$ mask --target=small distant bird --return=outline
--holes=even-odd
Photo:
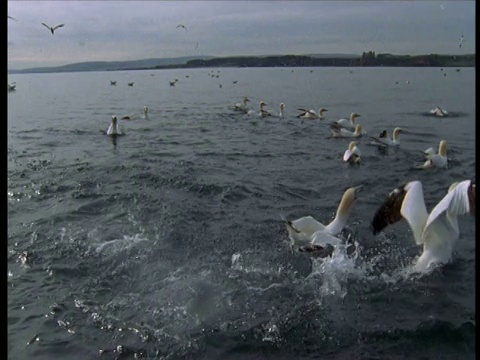
[[[179,24],[179,26],[178,24],[176,28],[185,28],[183,29],[187,30],[186,26],[182,24]]]
[[[118,81],[110,81],[110,85],[115,86],[117,82]]]
[[[464,37],[462,34],[460,38],[459,47],[461,48],[463,43]]]
[[[43,25],[49,29],[51,32],[53,36],[54,34],[54,32],[55,30],[64,26],[64,24],[60,24],[54,27],[52,27],[44,23],[41,24]]]
[[[134,82],[128,82],[128,86],[133,86],[134,84]]]
[[[11,19],[15,21],[19,21],[18,20],[8,15],[7,15],[9,19]]]

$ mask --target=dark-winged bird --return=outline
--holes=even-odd
[[[59,28],[64,26],[64,24],[60,24],[54,27],[52,27],[44,23],[41,24],[43,25],[49,29],[51,32],[53,36],[55,30]]]

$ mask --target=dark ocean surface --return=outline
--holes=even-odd
[[[475,68],[431,68],[226,68],[210,69],[9,75],[9,82],[16,82],[16,91],[8,93],[8,247],[8,359],[232,359],[474,359],[475,349],[475,218],[459,218],[461,233],[452,261],[427,275],[409,274],[408,269],[422,249],[416,246],[407,223],[401,221],[374,237],[369,226],[372,217],[389,192],[408,181],[421,179],[429,211],[444,195],[452,182],[475,177]],[[331,220],[345,188],[364,184],[348,223],[348,230],[358,244],[354,258],[336,257],[324,262],[291,249],[282,217],[293,220],[310,214],[323,223]],[[364,163],[359,167],[344,166],[341,158],[350,140],[330,138],[329,122],[348,117],[354,110],[362,115],[357,120],[371,136],[400,125],[404,129],[399,150],[378,151],[365,136],[358,141]],[[285,118],[260,119],[235,113],[232,106],[248,95],[255,110],[263,99],[269,109],[277,110],[280,102],[286,103]],[[448,141],[449,168],[423,171],[412,168],[424,159],[421,151],[437,145],[443,139]],[[317,109],[327,107],[327,121],[296,119],[297,108]],[[118,120],[126,135],[113,139],[104,134],[114,114],[119,118],[128,114],[133,120]],[[429,110],[439,105],[452,116],[441,118],[429,116]],[[143,117],[143,106],[149,106],[148,118]]]

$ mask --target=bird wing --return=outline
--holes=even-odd
[[[428,216],[424,201],[422,185],[420,181],[413,181],[393,190],[384,202],[379,208],[375,214],[371,224],[373,229],[374,236],[389,225],[393,224],[401,220],[402,218],[406,220],[410,226],[414,235],[414,238],[417,244],[423,243],[422,236],[422,232],[425,226]]]
[[[400,211],[401,215],[408,223],[413,233],[416,244],[418,245],[422,244],[424,240],[422,235],[429,215],[426,209],[422,185],[420,181],[413,181],[408,183],[406,187],[407,192],[402,203]]]
[[[52,29],[55,30],[58,28],[60,28],[64,26],[64,24],[60,24],[56,26]]]
[[[445,221],[446,216],[452,218],[470,213],[472,209],[474,210],[475,198],[475,183],[469,179],[461,182],[442,199],[433,209],[427,219],[424,232],[424,237],[427,237],[428,235],[439,221]]]
[[[50,31],[51,29],[51,27],[46,24],[42,22],[42,26],[43,25],[49,29]]]
[[[325,226],[321,223],[316,220],[311,216],[307,216],[300,218],[291,222],[293,226],[296,230],[306,234],[310,235],[314,233],[319,230],[324,230]]]
[[[351,152],[350,149],[347,149],[345,152],[343,157],[343,161],[348,161],[353,154],[352,150]]]
[[[330,234],[325,232],[325,231],[320,230],[315,232],[312,236],[311,244],[313,245],[320,246],[324,247],[329,244],[335,246],[343,243],[344,242],[340,239]]]

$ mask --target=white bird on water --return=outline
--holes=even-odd
[[[149,110],[147,106],[144,106],[144,110],[143,108],[144,114],[144,118],[146,118],[147,120],[148,116],[148,110]]]
[[[466,180],[451,184],[445,197],[428,213],[426,209],[422,185],[420,181],[412,181],[392,191],[377,211],[371,223],[374,236],[380,232],[389,225],[396,223],[403,218],[407,221],[413,233],[414,239],[417,245],[423,245],[423,252],[412,267],[415,272],[427,272],[437,265],[449,262],[460,233],[457,218],[462,215],[469,214],[475,215],[475,192],[476,186],[474,180]]]
[[[385,129],[379,136],[380,137],[370,137],[373,141],[369,144],[383,147],[396,146],[400,146],[399,134],[404,131],[401,127],[396,127],[393,131],[392,138],[390,139],[388,135],[388,133]]]
[[[350,164],[360,164],[361,162],[361,153],[355,141],[351,141],[347,149],[344,154],[343,159],[344,162],[348,162]]]
[[[112,116],[112,120],[110,125],[108,129],[106,134],[109,135],[121,135],[122,133],[117,123],[117,118],[116,116]]]
[[[318,119],[323,120],[327,117],[325,117],[324,112],[328,112],[328,110],[322,107],[320,107],[317,114],[314,110],[309,110],[301,108],[297,109],[302,112],[296,116],[297,118],[310,119]]]
[[[447,140],[441,140],[439,144],[438,153],[435,153],[435,150],[431,147],[424,151],[424,153],[427,159],[423,164],[417,165],[414,167],[422,169],[430,168],[434,167],[443,168],[447,167],[448,163],[447,152]]]
[[[340,125],[338,123],[334,122],[335,123],[332,123],[330,127],[331,131],[331,137],[338,138],[346,138],[357,137],[361,137],[364,132],[363,133],[363,128],[361,124],[357,124],[354,131],[353,132],[348,130],[344,128]]]
[[[240,112],[247,113],[248,111],[248,102],[250,102],[250,100],[248,97],[244,97],[241,103],[240,102],[235,104],[234,107],[234,111],[238,111]]]
[[[443,109],[438,106],[431,110],[430,111],[431,114],[439,117],[443,117],[448,115],[448,113],[447,111]]]
[[[346,190],[343,195],[340,203],[337,209],[335,217],[327,226],[316,220],[311,216],[302,217],[293,221],[285,220],[286,226],[292,245],[303,246],[302,250],[310,252],[326,252],[326,256],[331,255],[335,247],[344,242],[340,238],[336,237],[344,228],[347,223],[353,206],[358,196],[359,192],[363,186],[350,187]]]
[[[44,23],[41,24],[48,28],[51,32],[52,35],[54,35],[54,32],[55,30],[64,26],[64,24],[60,24],[53,27],[50,26]]]
[[[355,118],[361,117],[361,115],[355,112],[352,112],[350,116],[349,120],[343,118],[336,121],[336,123],[340,125],[344,128],[348,130],[354,131],[356,126],[355,120],[357,119]]]

